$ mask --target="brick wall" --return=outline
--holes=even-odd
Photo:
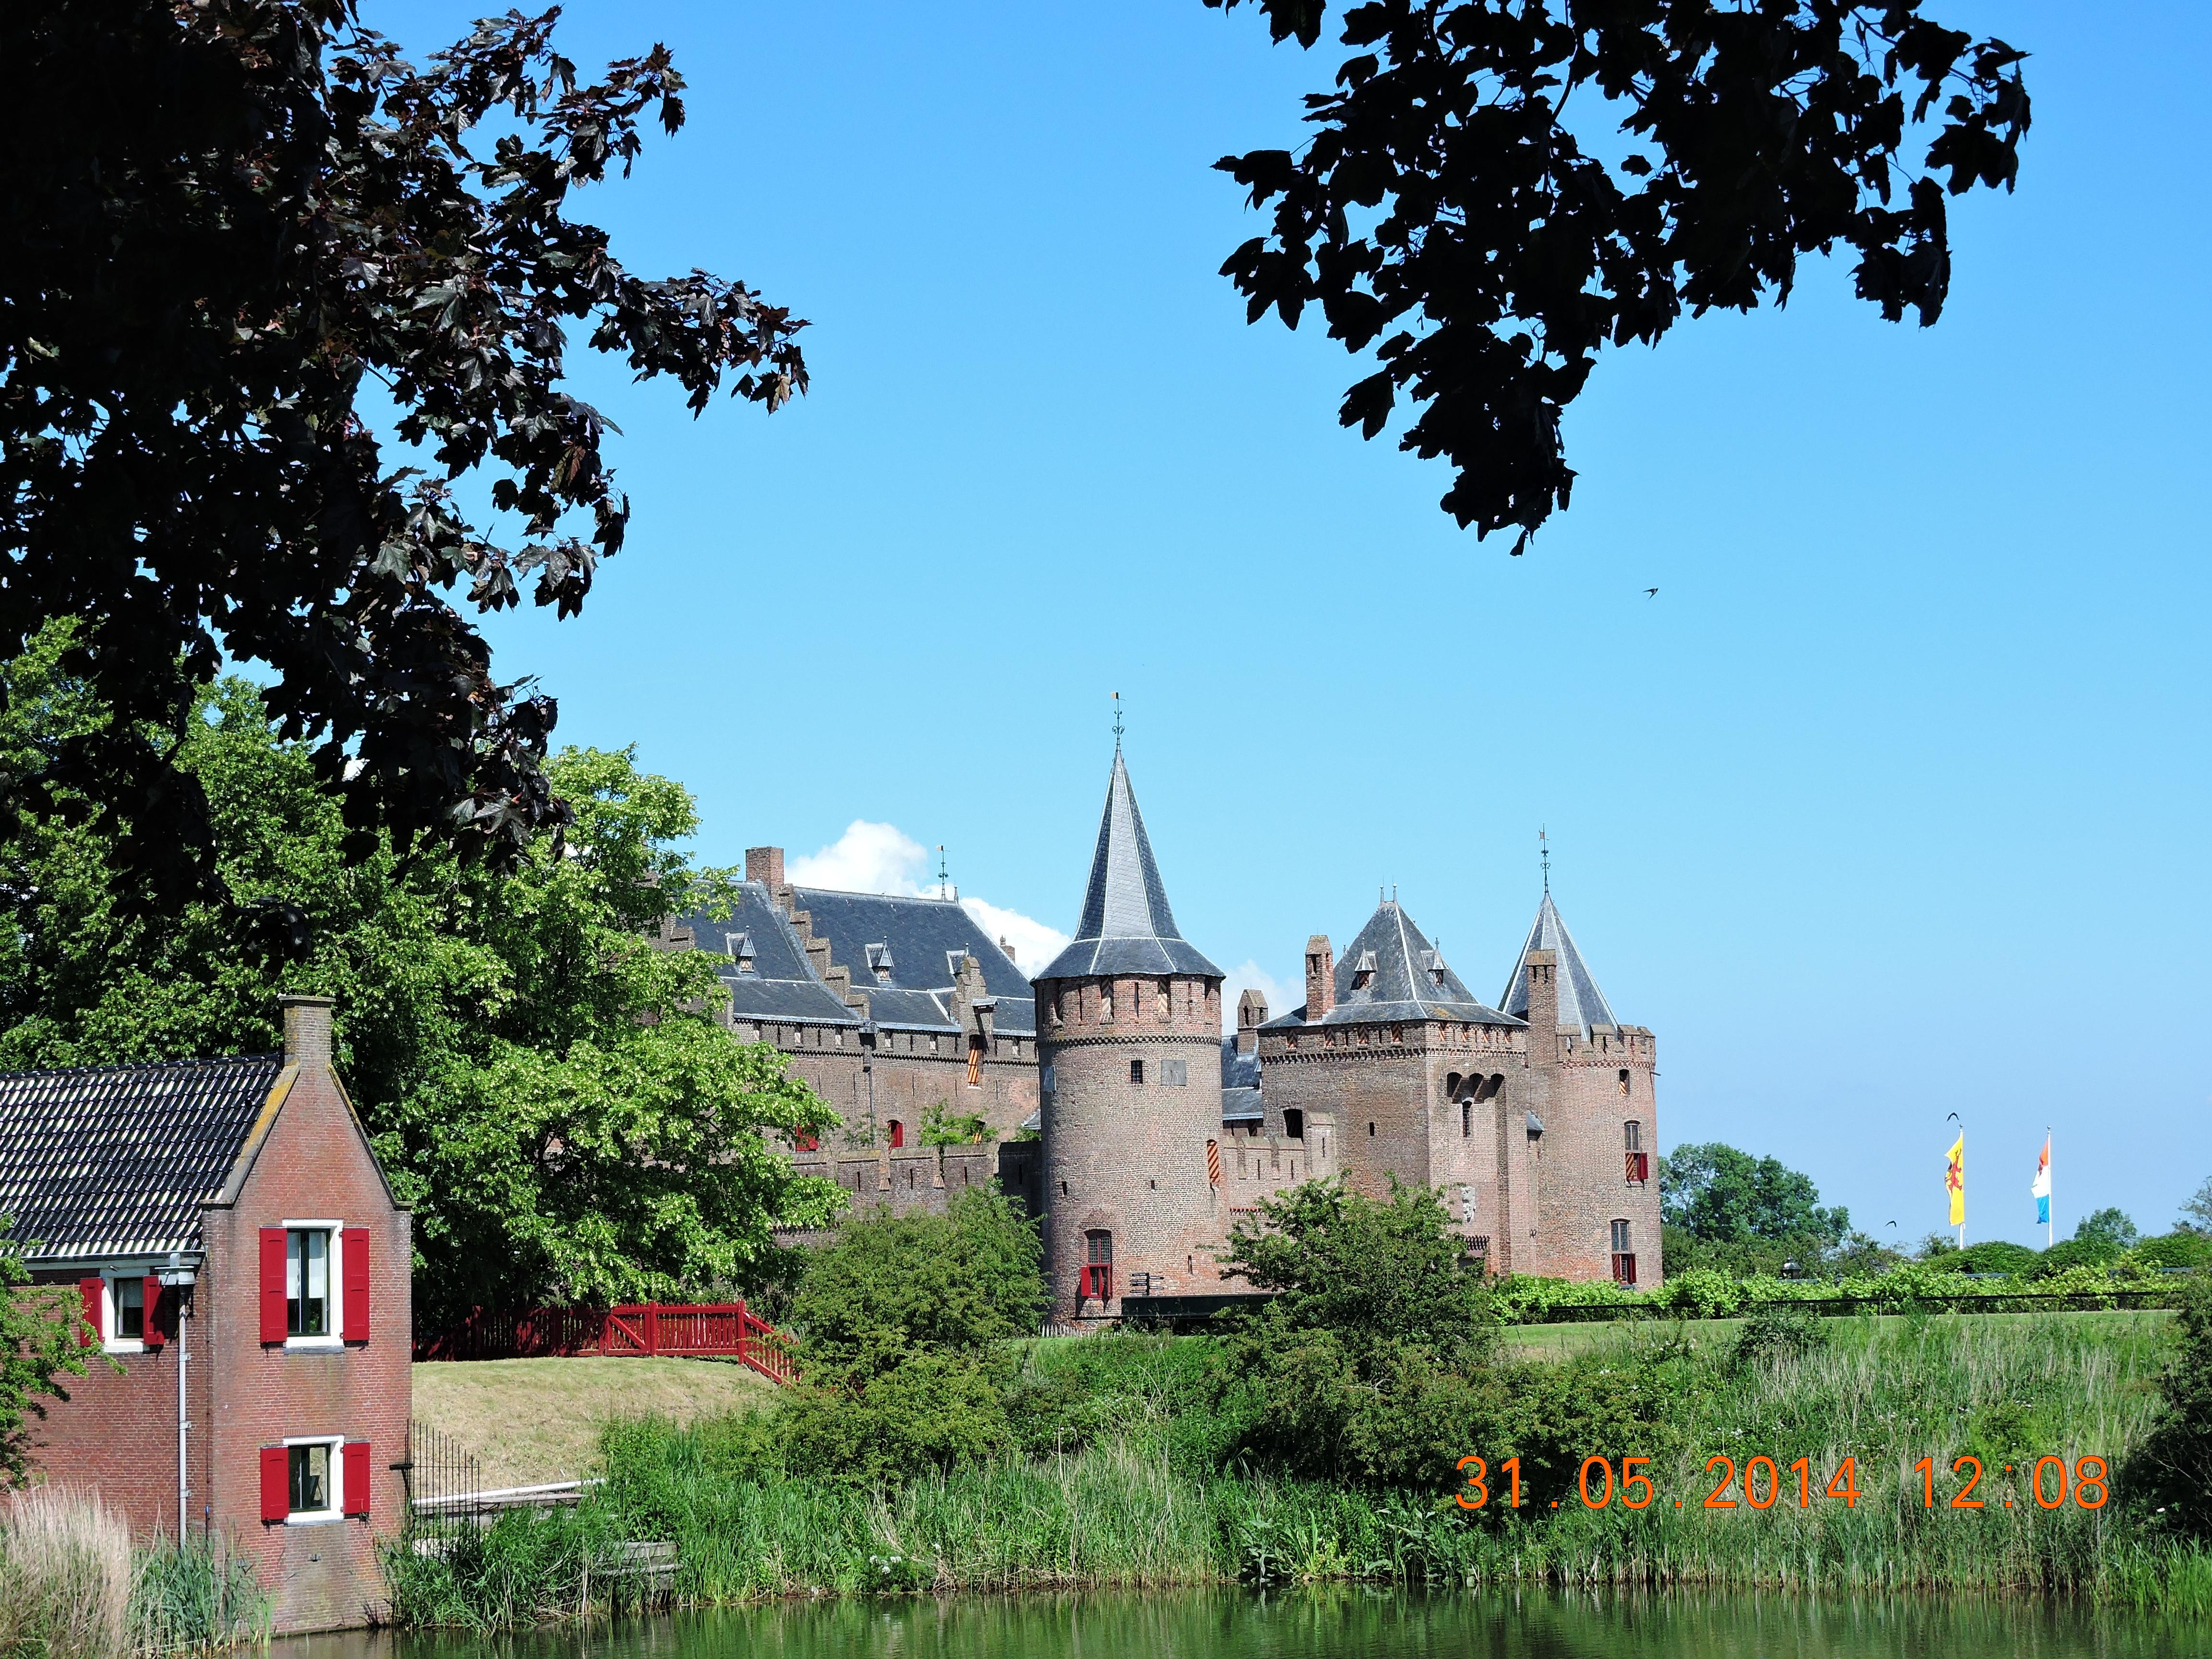
[[[1174,975],[1164,1004],[1159,977],[1124,978],[1042,981],[1036,985],[1042,1061],[1054,1079],[1043,1098],[1041,1187],[1045,1209],[1045,1261],[1054,1316],[1063,1320],[1113,1316],[1132,1273],[1147,1273],[1155,1294],[1189,1294],[1221,1289],[1214,1255],[1228,1225],[1228,1199],[1209,1180],[1206,1143],[1225,1141],[1221,1121],[1219,980]],[[1094,1229],[1114,1235],[1115,1295],[1109,1303],[1079,1300],[1079,1285]],[[1186,1081],[1164,1082],[1163,1062],[1181,1061]],[[1144,1065],[1143,1082],[1131,1080],[1132,1061]]]
[[[213,1528],[234,1538],[275,1599],[278,1630],[307,1630],[359,1625],[379,1614],[384,1601],[374,1541],[401,1528],[405,1502],[402,1474],[391,1467],[405,1459],[410,1411],[410,1349],[411,1326],[410,1216],[394,1209],[332,1073],[309,1066],[299,1071],[234,1200],[204,1212],[208,1268],[198,1293],[202,1351],[213,1362],[215,1387],[210,1473],[201,1495]],[[333,1219],[368,1231],[372,1281],[369,1340],[330,1351],[297,1352],[259,1341],[258,1230],[291,1220]],[[371,1516],[311,1525],[265,1525],[260,1519],[259,1451],[289,1437],[325,1433],[370,1444]]]

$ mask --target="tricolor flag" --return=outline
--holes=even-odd
[[[1950,1224],[1954,1226],[1964,1225],[1965,1203],[1963,1178],[1964,1139],[1962,1131],[1948,1154],[1946,1181],[1949,1200]]]
[[[2051,1221],[2051,1182],[2050,1139],[2048,1136],[2039,1157],[2038,1168],[2032,1188],[2032,1194],[2037,1199],[2039,1224],[2049,1224]]]

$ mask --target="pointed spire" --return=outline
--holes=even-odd
[[[1074,941],[1037,977],[1042,979],[1124,972],[1220,976],[1221,970],[1183,940],[1174,921],[1121,754],[1117,746],[1082,914]]]
[[[1558,969],[1559,1024],[1580,1026],[1586,1039],[1594,1026],[1616,1027],[1617,1022],[1546,888],[1534,926],[1517,957],[1501,1008],[1517,1018],[1525,1018],[1530,1008],[1526,959],[1530,951],[1540,949],[1554,952]]]

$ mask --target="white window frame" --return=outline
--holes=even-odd
[[[288,1234],[288,1266],[289,1231],[324,1231],[330,1236],[326,1258],[329,1283],[327,1334],[321,1336],[287,1336],[284,1346],[287,1352],[342,1351],[343,1345],[343,1222],[334,1219],[313,1218],[301,1219],[287,1218],[281,1223]]]
[[[286,1526],[313,1526],[342,1522],[345,1517],[343,1457],[344,1436],[312,1435],[286,1437],[283,1443],[287,1451],[287,1495],[289,1501],[289,1450],[295,1447],[324,1445],[330,1449],[330,1507],[321,1510],[287,1512]]]
[[[143,1338],[124,1338],[119,1332],[119,1306],[118,1285],[124,1281],[142,1279],[158,1272],[156,1267],[151,1265],[137,1267],[120,1267],[101,1269],[103,1301],[101,1328],[103,1352],[121,1355],[143,1353],[147,1350]],[[150,1318],[155,1310],[145,1309],[145,1317]]]

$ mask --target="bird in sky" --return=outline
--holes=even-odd
[[[1655,597],[1659,590],[1656,586],[1645,589],[1646,598]]]

